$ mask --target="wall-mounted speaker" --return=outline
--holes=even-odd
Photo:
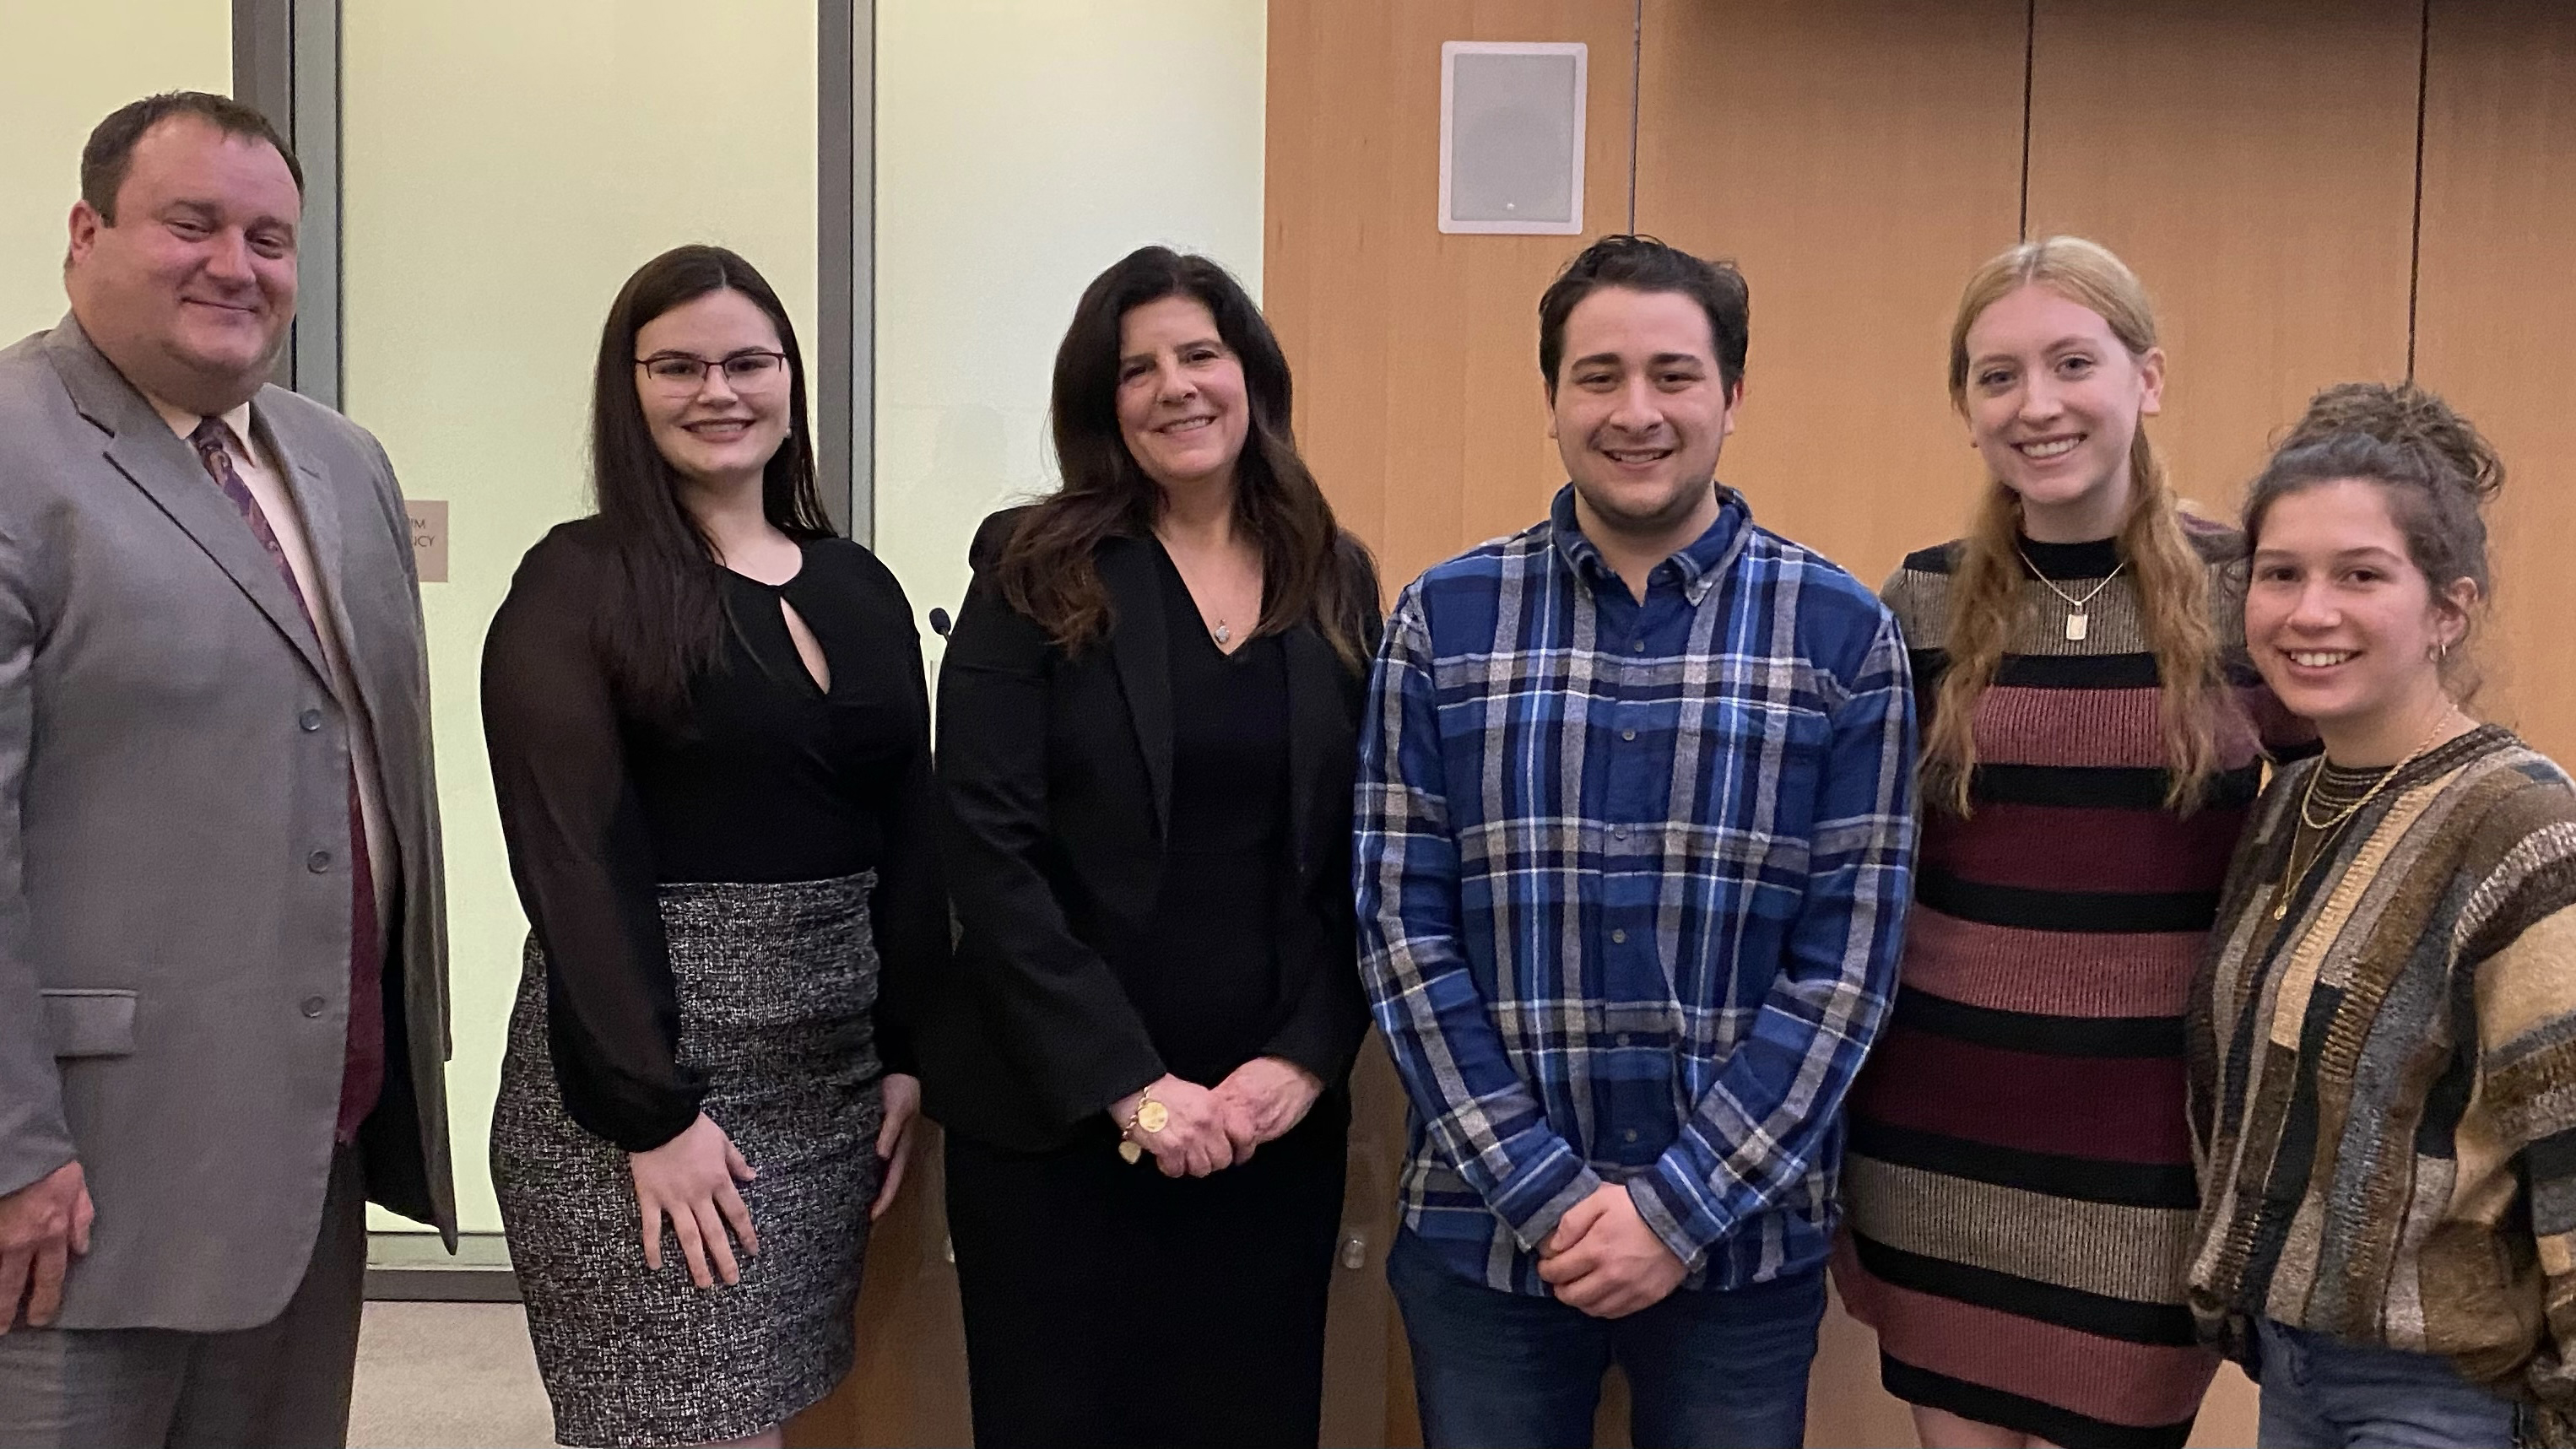
[[[1513,43],[1450,41],[1442,47],[1439,229],[1444,233],[1575,234],[1581,233],[1587,48],[1584,43]]]

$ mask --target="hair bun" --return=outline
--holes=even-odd
[[[2504,465],[2492,443],[2436,394],[2410,383],[2349,382],[2333,385],[2317,393],[2281,445],[2280,451],[2323,443],[2340,436],[2362,436],[2416,455],[2434,477],[2459,484],[2483,503],[2497,495],[2504,482]]]

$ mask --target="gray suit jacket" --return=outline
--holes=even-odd
[[[253,400],[254,430],[297,502],[364,711],[334,696],[321,648],[274,564],[184,443],[71,321],[0,351],[0,1191],[17,1189],[77,1156],[98,1210],[90,1253],[70,1268],[63,1325],[217,1331],[257,1326],[282,1312],[313,1249],[330,1165],[345,1046],[351,926],[347,799],[351,730],[372,722],[387,816],[400,874],[388,927],[386,1092],[361,1137],[370,1197],[455,1239],[443,1081],[447,1026],[443,894],[422,623],[407,521],[388,459],[371,436],[333,411],[273,386]]]

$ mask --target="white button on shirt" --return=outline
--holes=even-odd
[[[335,623],[324,578],[315,565],[301,514],[281,475],[265,463],[254,444],[250,404],[244,403],[221,416],[232,434],[226,447],[242,480],[276,536],[299,589],[307,603],[329,670],[331,691],[352,721],[351,746],[380,929],[389,943],[395,925],[390,916],[399,867],[396,848],[385,823],[380,769],[371,723],[355,685],[346,650]],[[191,437],[203,419],[156,399],[148,399],[197,460]],[[210,474],[205,481],[210,490],[218,487]]]

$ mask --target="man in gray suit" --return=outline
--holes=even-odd
[[[443,906],[422,624],[405,512],[386,456],[368,433],[310,400],[264,383],[294,311],[301,171],[264,118],[222,97],[187,92],[139,101],[104,120],[85,148],[65,270],[71,316],[0,353],[0,1445],[344,1443],[364,1269],[364,1200],[455,1233],[442,1082],[446,1031]]]

